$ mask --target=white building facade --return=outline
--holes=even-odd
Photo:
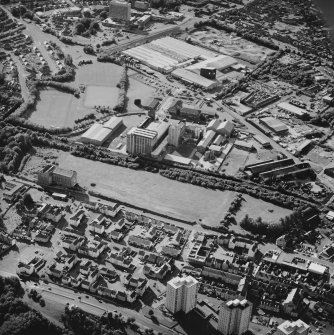
[[[190,276],[184,278],[176,277],[170,280],[167,284],[166,303],[166,307],[170,312],[175,313],[181,310],[186,314],[192,310],[196,306],[197,300],[197,295],[199,284],[197,280]]]
[[[240,335],[246,332],[248,329],[251,318],[252,308],[252,304],[245,299],[240,301],[238,298],[234,300],[228,301],[222,304],[220,310],[218,324],[218,330],[224,335]]]

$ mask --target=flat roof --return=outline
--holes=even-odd
[[[56,174],[68,177],[72,177],[75,173],[75,171],[71,170],[61,169],[63,168],[57,167],[53,170],[53,174]]]
[[[191,159],[171,154],[167,154],[164,158],[166,160],[182,164],[186,165],[190,165],[191,161]]]
[[[308,271],[318,274],[324,274],[327,268],[325,266],[312,262],[311,262],[308,268]]]
[[[137,128],[135,127],[129,130],[128,134],[132,134],[135,135],[149,138],[153,139],[158,136],[158,135],[157,131],[148,129]]]
[[[163,121],[161,122],[152,122],[147,126],[146,130],[156,131],[158,135],[158,138],[162,137],[168,130],[170,125],[168,122]]]
[[[284,123],[277,119],[273,117],[264,117],[266,118],[261,118],[261,121],[267,125],[267,126],[272,128],[276,131],[283,131],[288,130],[288,128]]]
[[[238,63],[237,60],[229,56],[225,55],[219,55],[216,57],[207,59],[201,62],[191,65],[185,69],[192,71],[193,70],[197,70],[203,68],[212,68],[218,70],[222,70],[232,66]]]
[[[119,127],[122,123],[123,125],[123,118],[118,117],[114,116],[107,121],[107,122],[103,124],[103,127],[108,128],[112,130]]]
[[[282,102],[277,105],[277,106],[282,109],[293,114],[300,116],[302,116],[308,112],[304,111],[306,110],[299,107],[293,105],[287,102]]]
[[[173,71],[172,74],[176,77],[180,78],[191,83],[196,84],[207,89],[208,89],[217,85],[217,81],[210,80],[198,74],[188,70],[180,68]]]
[[[189,276],[185,277],[175,277],[171,279],[167,284],[175,288],[180,288],[178,287],[184,286],[191,287],[198,284],[198,281],[194,278],[192,276]]]

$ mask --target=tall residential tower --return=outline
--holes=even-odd
[[[236,299],[234,300],[228,301],[222,304],[220,310],[218,324],[218,330],[224,335],[240,335],[246,332],[248,329],[252,311],[252,304],[245,299],[243,300]]]
[[[166,303],[166,307],[170,312],[175,313],[181,310],[186,313],[190,312],[196,306],[197,300],[197,295],[199,284],[197,280],[190,276],[186,277],[176,277],[170,280],[167,284]]]

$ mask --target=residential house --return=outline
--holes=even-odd
[[[130,237],[129,235],[128,243],[131,245],[145,249],[149,250],[152,248],[153,244],[151,241],[144,238],[139,237],[137,236],[131,235]]]

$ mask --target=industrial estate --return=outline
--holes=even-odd
[[[0,10],[0,334],[127,335],[135,334],[230,335],[334,335],[334,70],[331,22],[326,22],[322,7],[310,0],[267,1],[263,0],[22,0],[1,0]]]

